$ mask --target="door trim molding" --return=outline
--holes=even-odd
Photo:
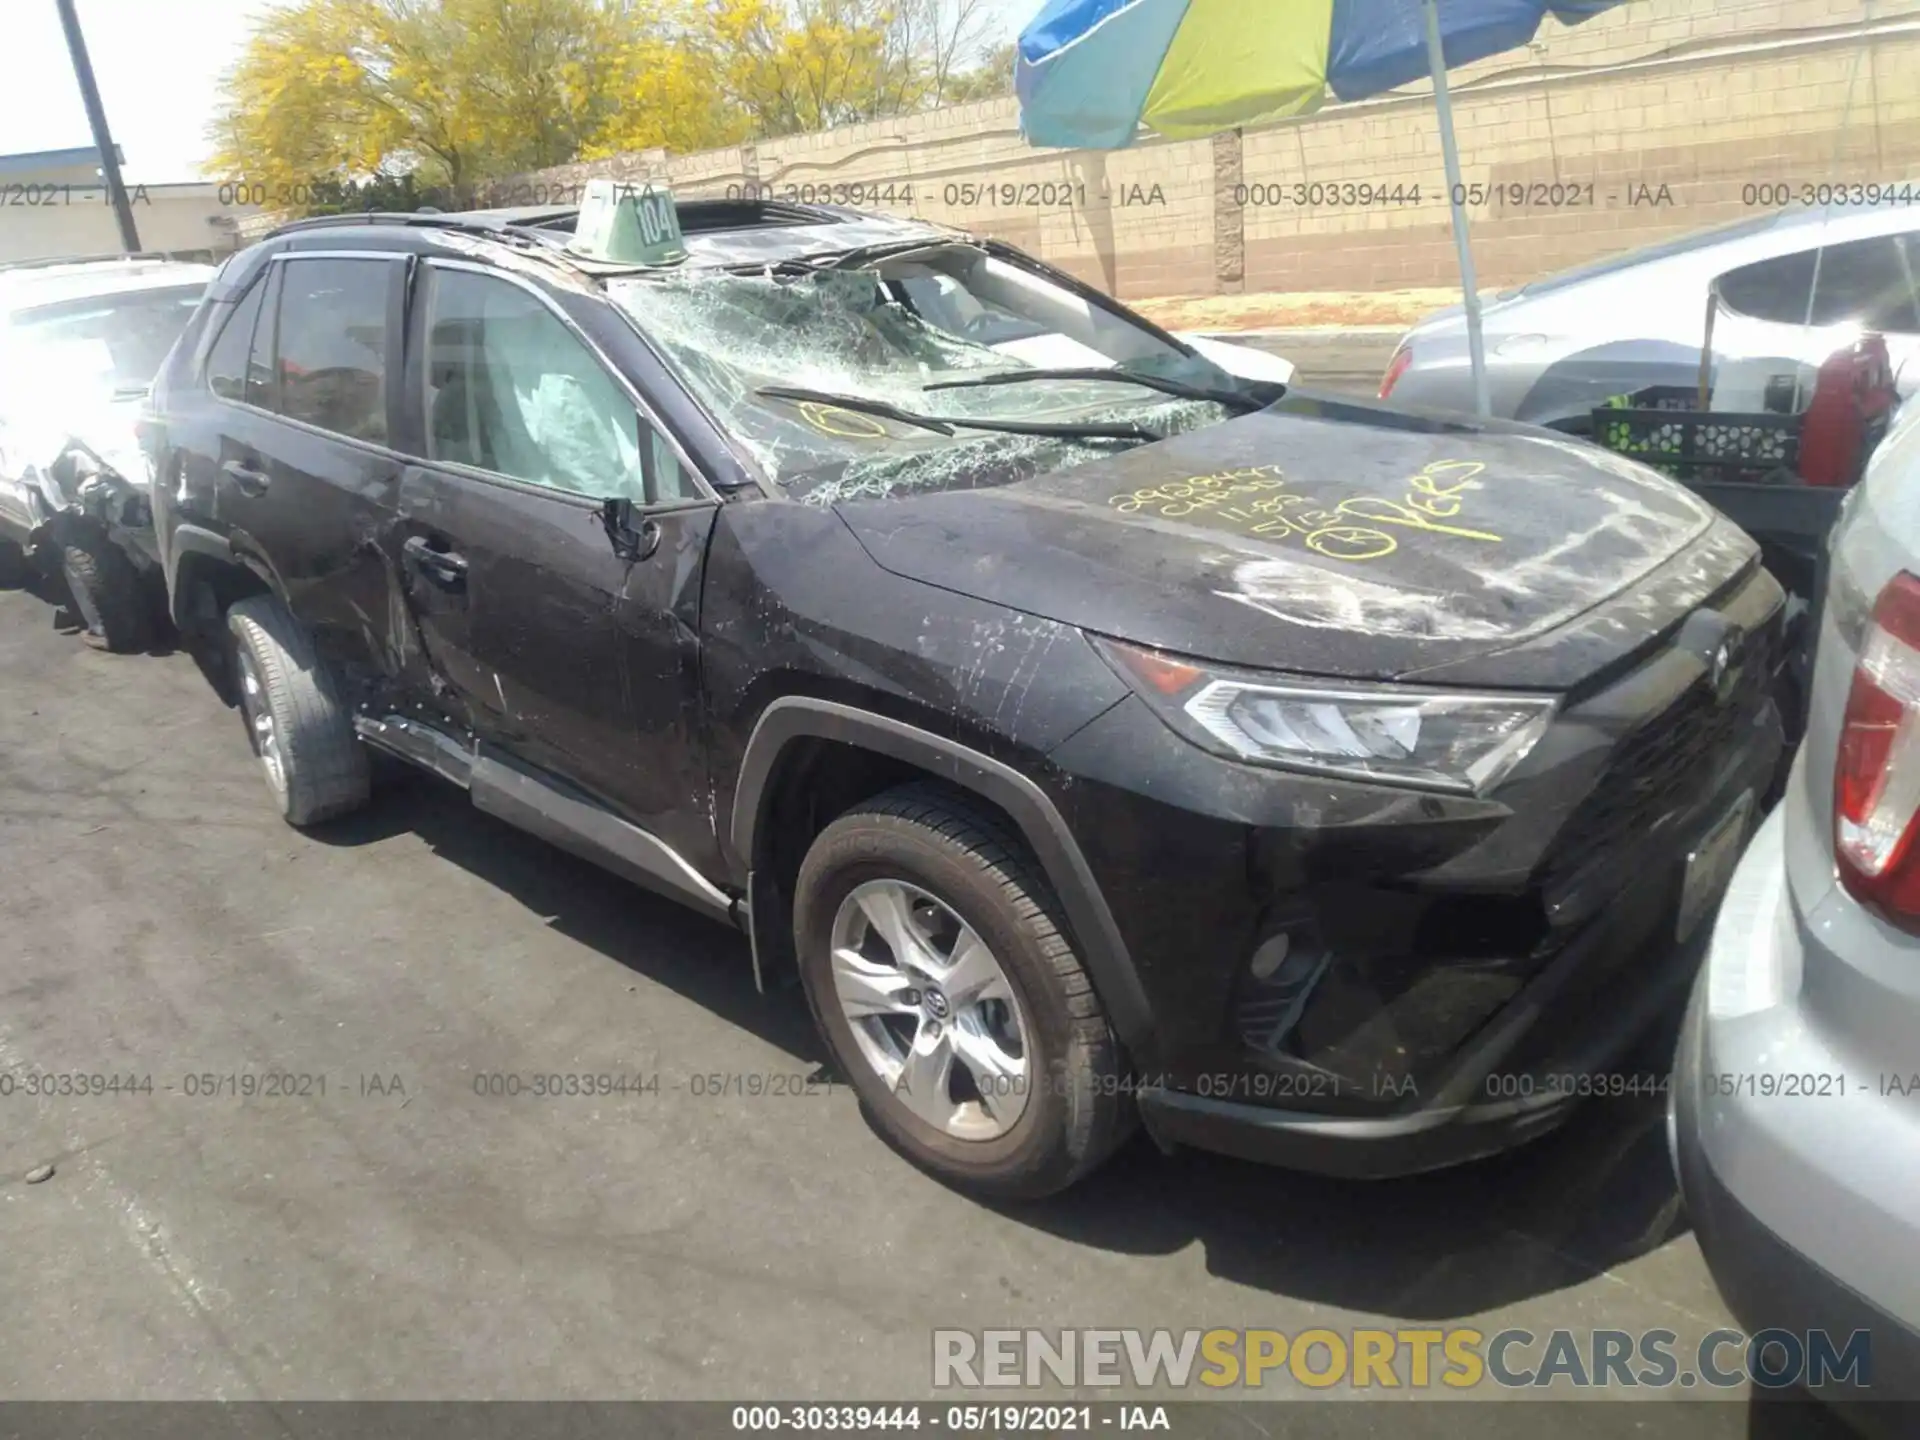
[[[469,792],[475,808],[495,816],[646,887],[664,893],[731,923],[735,915],[735,901],[705,878],[686,858],[652,833],[617,816],[613,812],[506,758],[500,751],[482,741],[469,772]]]

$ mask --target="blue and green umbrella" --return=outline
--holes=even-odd
[[[1225,130],[1312,112],[1331,100],[1357,101],[1433,75],[1462,273],[1477,398],[1483,415],[1488,409],[1479,312],[1465,212],[1457,202],[1460,174],[1445,78],[1448,69],[1528,44],[1548,13],[1571,25],[1611,8],[1625,0],[1050,0],[1019,36],[1015,75],[1023,135],[1036,146],[1108,150],[1125,148],[1147,131],[1172,139],[1199,138]]]
[[[1015,78],[1023,132],[1033,145],[1114,150],[1132,143],[1143,127],[1168,138],[1195,138],[1230,128],[1313,112],[1330,98],[1347,101],[1371,97],[1430,75],[1425,0],[1050,0],[1019,37]],[[1446,67],[1455,67],[1528,44],[1547,14],[1575,24],[1624,0],[1436,0]]]

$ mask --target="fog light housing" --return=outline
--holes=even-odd
[[[1249,965],[1249,971],[1256,980],[1267,981],[1273,976],[1288,955],[1291,945],[1291,937],[1287,932],[1281,931],[1271,936],[1256,948]]]
[[[1309,920],[1267,930],[1249,956],[1246,982],[1235,1015],[1241,1038],[1249,1047],[1270,1054],[1287,1053],[1287,1045],[1315,988],[1331,961],[1332,955]]]

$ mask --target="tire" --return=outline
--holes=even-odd
[[[131,561],[103,532],[90,528],[77,528],[63,538],[60,554],[63,576],[83,628],[84,639],[96,648],[122,653],[144,650],[153,642],[151,599]]]
[[[21,547],[10,540],[0,539],[0,589],[16,589],[25,587],[31,581],[31,568]]]
[[[954,1187],[988,1197],[1032,1199],[1063,1191],[1106,1159],[1130,1131],[1136,1113],[1123,1085],[1124,1061],[1097,996],[1069,941],[1057,899],[1033,860],[999,818],[936,786],[916,782],[890,791],[839,816],[814,839],[796,880],[795,933],[802,982],[821,1033],[876,1131],[906,1158]],[[970,1006],[935,995],[938,985],[902,991],[918,1011],[856,1020],[844,1009],[835,943],[864,930],[860,945],[870,954],[891,955],[877,924],[868,924],[860,897],[892,892],[910,899],[917,941],[959,924],[983,941],[1011,998]],[[944,1031],[957,1058],[959,1045],[994,1058],[987,1068],[958,1058],[942,1087],[954,1118],[941,1126],[909,1104],[874,1054],[875,1046],[905,1049]],[[1019,1031],[1023,1080],[988,1103],[986,1089],[1011,1082],[1002,1067],[1006,1049],[981,1050],[979,1031],[984,1024],[1000,1035]],[[953,1095],[978,1097],[954,1108]]]
[[[276,597],[257,594],[237,601],[227,611],[227,628],[233,644],[234,683],[250,739],[284,819],[296,827],[311,826],[364,807],[370,796],[370,770],[367,753],[355,734],[351,708],[343,699],[339,684],[315,650],[310,637]]]

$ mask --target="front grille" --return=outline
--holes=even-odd
[[[1545,891],[1553,893],[1576,876],[1603,867],[1650,834],[1712,774],[1711,758],[1721,752],[1765,700],[1773,677],[1776,626],[1771,624],[1746,635],[1739,658],[1740,674],[1734,689],[1722,702],[1704,678],[1661,713],[1639,726],[1619,744],[1589,795],[1562,830],[1541,877]]]

